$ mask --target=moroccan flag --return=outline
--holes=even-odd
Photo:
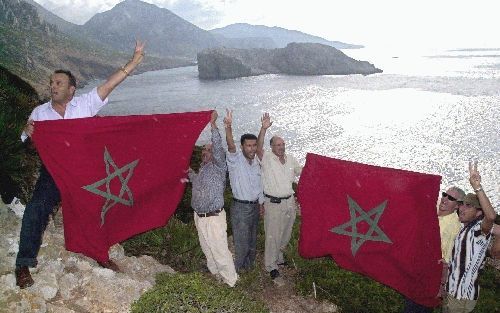
[[[344,268],[370,277],[393,288],[417,303],[431,307],[440,304],[436,298],[439,289],[442,267],[438,262],[441,257],[439,228],[436,210],[436,206],[441,176],[424,174],[401,170],[367,165],[325,157],[308,153],[298,186],[298,198],[301,209],[301,222],[299,251],[302,256],[308,258],[320,257],[330,255],[338,265]]]
[[[202,112],[155,115],[94,117],[77,119],[35,122],[34,143],[44,164],[56,182],[61,195],[66,249],[75,252],[82,253],[100,262],[109,261],[108,252],[109,247],[136,234],[165,225],[175,210],[183,194],[184,186],[183,179],[186,175],[194,145],[201,132],[209,121],[211,112]]]

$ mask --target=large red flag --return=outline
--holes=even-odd
[[[175,210],[182,196],[184,189],[183,179],[186,175],[194,145],[201,132],[209,121],[211,112],[202,112],[156,115],[96,117],[66,120],[46,121],[36,122],[33,140],[43,162],[54,179],[61,193],[66,249],[84,254],[101,262],[107,262],[109,247],[136,234],[165,225]]]
[[[435,306],[439,304],[437,297],[440,283],[442,267],[438,262],[441,257],[439,227],[436,212],[436,205],[441,177],[395,169],[373,166],[308,154],[298,187],[298,198],[302,213],[299,246],[300,255],[309,258],[331,255],[337,264],[344,268],[370,277],[397,290],[419,304],[430,306]]]

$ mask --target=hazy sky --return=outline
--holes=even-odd
[[[170,10],[194,24],[204,29],[219,27],[238,22],[281,27],[298,30],[329,39],[370,46],[397,47],[500,47],[498,8],[500,4],[497,0],[415,0],[411,1],[397,0],[311,0],[304,1],[280,0],[143,0]],[[123,0],[34,0],[72,23],[83,24],[96,13],[108,10]]]

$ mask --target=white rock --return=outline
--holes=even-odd
[[[88,271],[92,270],[92,266],[87,260],[81,259],[76,262],[76,267],[81,271]]]
[[[32,288],[34,293],[38,293],[46,300],[50,300],[55,297],[57,293],[59,288],[57,279],[56,274],[44,271],[39,273],[32,275],[35,282]]]
[[[116,273],[108,269],[102,268],[94,260],[82,255],[66,251],[64,245],[63,228],[55,223],[49,223],[43,238],[44,246],[40,251],[38,259],[38,268],[30,270],[36,283],[31,287],[21,290],[15,285],[14,266],[21,223],[20,219],[11,210],[0,210],[0,304],[0,312],[44,312],[66,313],[81,312],[128,312],[132,303],[155,284],[155,275],[160,272],[175,273],[169,266],[160,264],[153,258],[148,256],[134,257],[126,257],[122,245],[115,245],[110,250],[110,256],[118,265],[122,269],[123,273]]]
[[[74,291],[81,286],[79,284],[79,280],[74,273],[69,273],[64,275],[59,279],[59,291],[61,296],[64,300],[68,300],[75,296],[76,292]]]
[[[49,303],[47,305],[47,312],[54,313],[76,313],[76,311],[70,309],[60,305],[57,305]]]
[[[0,293],[2,293],[8,290],[12,290],[16,288],[16,282],[15,275],[12,273],[8,274],[7,274],[0,276]]]
[[[109,279],[115,276],[115,272],[113,270],[105,268],[94,268],[93,267],[92,272],[94,275]]]
[[[18,217],[21,219],[23,216],[25,210],[25,206],[22,204],[18,198],[14,197],[14,198],[11,203],[6,206],[11,209],[16,215]]]

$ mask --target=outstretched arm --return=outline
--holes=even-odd
[[[258,136],[257,145],[257,152],[256,152],[259,159],[260,160],[262,160],[264,152],[263,145],[264,147],[264,141],[267,129],[272,125],[272,121],[271,121],[269,113],[264,113],[261,119],[261,123],[262,125]]]
[[[131,60],[121,68],[110,76],[102,85],[98,86],[97,91],[98,94],[101,99],[102,100],[106,99],[111,92],[133,71],[142,60],[144,56],[144,48],[145,44],[144,42],[136,41],[136,44],[134,54]]]
[[[236,147],[234,141],[232,130],[232,111],[228,109],[226,109],[226,116],[223,121],[224,123],[226,134],[226,142],[228,147],[228,151],[231,153],[235,153],[236,151]]]
[[[216,122],[218,115],[217,111],[213,109],[211,116],[210,125],[211,123],[211,129],[212,139],[211,137],[212,145],[212,151],[214,162],[218,167],[225,171],[227,167],[225,157],[225,153],[222,145],[222,141]]]
[[[469,164],[469,170],[470,176],[469,181],[477,196],[480,204],[483,211],[484,216],[483,220],[481,224],[481,229],[483,234],[489,234],[493,226],[496,214],[490,202],[481,185],[481,177],[477,169],[477,161],[473,164],[471,161]]]

